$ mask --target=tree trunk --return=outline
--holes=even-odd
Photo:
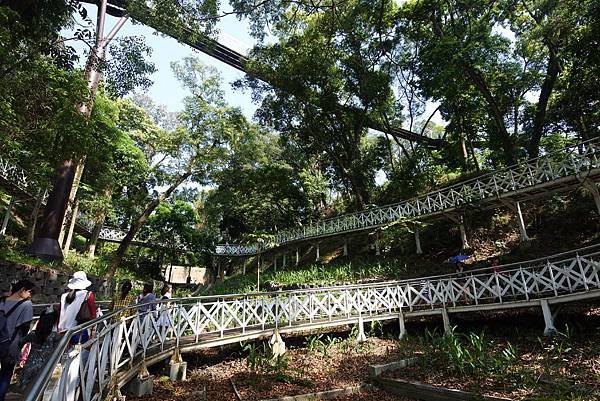
[[[44,210],[44,220],[40,229],[40,237],[33,242],[29,250],[33,254],[54,259],[62,259],[62,254],[58,240],[68,202],[72,189],[75,164],[72,159],[63,161],[58,173],[58,177],[51,193],[50,198]],[[104,59],[106,47],[128,19],[128,15],[121,17],[108,35],[104,38],[104,29],[106,13],[107,0],[101,0],[98,7],[96,39],[87,61],[85,71],[85,79],[88,83],[89,95],[89,100],[76,107],[86,118],[90,118],[101,73],[99,69],[100,62]],[[70,180],[64,180],[63,176],[68,176]],[[52,226],[56,225],[58,230]]]
[[[509,134],[504,121],[504,117],[494,97],[480,73],[476,68],[467,63],[463,63],[463,66],[469,78],[473,84],[483,96],[488,106],[491,116],[494,121],[501,139],[505,156],[505,160],[507,164],[511,165],[516,162],[516,144],[514,138]]]
[[[69,234],[72,239],[72,230],[74,226],[74,219],[76,220],[78,209],[78,200],[76,199],[77,193],[83,172],[85,168],[85,163],[86,157],[83,157],[77,165],[74,180],[70,192],[67,208],[66,215],[70,216],[70,220],[64,219],[59,237],[59,243],[63,243],[64,235],[68,235],[66,240],[69,244],[63,245],[63,250],[69,250],[70,241]],[[66,231],[68,226],[68,232]],[[70,222],[70,224],[66,223]]]
[[[86,252],[88,257],[92,258],[95,256],[95,252],[99,236],[105,220],[105,214],[103,214],[96,220],[89,239],[88,239],[85,252]]]
[[[42,203],[45,196],[47,192],[44,190],[40,189],[36,198],[35,204],[32,212],[29,219],[27,239],[27,243],[30,244],[32,243],[35,237],[35,231]]]
[[[124,238],[123,238],[114,254],[110,265],[106,273],[106,278],[110,280],[113,278],[119,265],[120,265],[127,250],[139,230],[146,222],[157,206],[171,195],[173,191],[193,173],[189,171],[182,175],[162,194],[158,198],[154,199],[148,203],[145,209],[142,213],[133,223]]]
[[[560,67],[558,59],[554,50],[550,47],[549,51],[550,55],[548,63],[546,75],[543,83],[541,87],[540,93],[534,117],[534,122],[531,137],[528,148],[528,156],[531,158],[535,158],[539,156],[539,146],[543,132],[548,103],[555,84],[560,71]]]
[[[69,251],[71,244],[78,213],[79,203],[79,199],[74,199],[74,206],[72,210],[69,227],[68,229],[66,238],[63,247],[63,255]]]

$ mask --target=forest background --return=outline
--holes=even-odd
[[[51,188],[60,162],[74,159],[85,165],[71,205],[99,228],[105,225],[122,228],[131,238],[118,246],[106,244],[96,253],[97,235],[85,244],[75,237],[75,248],[104,261],[100,273],[112,276],[119,270],[141,270],[157,278],[164,259],[192,265],[208,265],[215,243],[265,240],[276,230],[403,199],[460,180],[598,136],[600,120],[600,53],[600,0],[407,1],[342,1],[232,0],[226,9],[248,24],[256,44],[250,53],[246,76],[236,82],[235,89],[248,91],[259,107],[252,121],[227,101],[219,72],[192,56],[172,64],[172,72],[187,92],[181,111],[174,113],[142,93],[152,83],[149,77],[157,69],[147,58],[153,46],[139,37],[114,37],[99,53],[98,31],[76,25],[74,21],[90,19],[81,3],[62,0],[4,0],[0,2],[0,156],[25,169],[37,188]],[[213,37],[224,6],[215,0],[201,2],[165,0],[144,1],[130,0],[126,6],[175,36],[189,35],[189,27],[198,38]],[[443,146],[435,148],[368,129],[373,122],[382,127],[401,126],[422,136],[443,139]],[[27,227],[8,248],[24,247],[36,236],[37,213],[24,222]],[[158,250],[130,246],[134,234],[164,245]],[[78,42],[90,48],[83,69],[71,44]],[[431,103],[448,124],[444,127],[432,122]],[[66,218],[62,241],[69,248],[69,224]],[[175,251],[182,244],[187,252]]]

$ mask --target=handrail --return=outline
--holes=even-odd
[[[536,299],[569,295],[600,298],[600,251],[559,260],[540,262],[536,265],[514,267],[497,271],[475,271],[381,283],[247,294],[233,294],[160,300],[152,302],[157,308],[157,312],[133,313],[125,317],[115,318],[124,311],[136,312],[141,305],[133,305],[113,312],[67,331],[40,374],[40,379],[26,397],[27,401],[38,401],[50,384],[53,373],[63,357],[66,364],[76,363],[87,392],[82,395],[83,401],[100,400],[129,374],[132,366],[141,366],[148,355],[157,350],[164,356],[176,348],[194,347],[207,334],[218,340],[236,342],[244,335],[255,337],[271,333],[274,329],[301,330],[321,324],[348,324],[364,316],[374,319],[388,319],[400,313],[468,306],[476,310],[481,303],[501,308],[506,303],[529,301]],[[68,339],[84,330],[95,332],[87,342],[71,351]],[[69,369],[64,368],[60,380],[71,380]],[[90,394],[92,388],[98,388],[98,394]],[[87,359],[80,355],[85,352],[90,354]],[[59,391],[57,400],[63,400]]]
[[[474,201],[499,197],[503,194],[545,182],[549,182],[572,174],[579,175],[582,171],[600,167],[600,159],[595,155],[598,151],[596,145],[600,142],[600,138],[594,138],[551,153],[477,176],[425,194],[416,196],[400,202],[377,207],[320,220],[312,224],[276,231],[274,243],[234,244],[219,244],[214,253],[218,255],[252,255],[278,246],[297,241],[327,235],[338,234],[359,229],[367,229],[390,223],[401,217],[415,217],[438,213],[444,210]],[[553,170],[550,160],[557,156],[561,156],[559,168]],[[569,156],[577,153],[583,163],[575,166]],[[367,220],[376,220],[360,223],[360,218]]]

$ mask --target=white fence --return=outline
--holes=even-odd
[[[556,298],[574,294],[590,298],[600,296],[600,252],[582,256],[576,256],[558,261],[549,261],[525,267],[508,267],[499,271],[482,270],[460,275],[456,274],[418,279],[374,284],[324,288],[307,290],[191,298],[156,303],[157,311],[139,315],[135,306],[129,308],[132,315],[118,320],[113,313],[67,332],[46,366],[39,381],[27,396],[26,401],[45,399],[70,401],[79,395],[73,393],[80,390],[83,401],[102,400],[121,383],[136,374],[147,358],[166,357],[175,350],[196,347],[200,344],[210,346],[210,341],[236,342],[245,336],[253,338],[270,333],[275,329],[290,331],[355,322],[361,319],[386,319],[406,313],[424,310],[448,310],[465,306],[475,310],[491,306],[502,308],[540,298]],[[73,346],[68,343],[71,336],[85,330],[92,333],[91,339],[81,346]]]
[[[391,223],[402,218],[427,217],[474,205],[509,197],[536,187],[540,188],[557,181],[571,177],[575,183],[585,178],[589,173],[600,168],[600,152],[599,145],[600,139],[596,139],[568,147],[558,152],[553,153],[498,171],[395,204],[378,207],[350,214],[346,214],[311,224],[277,232],[272,243],[252,244],[223,244],[216,247],[215,253],[219,255],[252,255],[274,247],[302,240],[372,228]],[[557,192],[560,188],[554,188],[549,192]]]

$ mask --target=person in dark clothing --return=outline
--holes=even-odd
[[[28,333],[33,315],[33,307],[30,300],[34,284],[27,280],[20,280],[12,286],[10,295],[0,301],[0,311],[4,312],[5,320],[5,328],[9,339],[0,345],[4,354],[0,364],[0,401],[4,401],[8,390],[15,366],[20,358],[21,350],[19,346],[22,340]]]

